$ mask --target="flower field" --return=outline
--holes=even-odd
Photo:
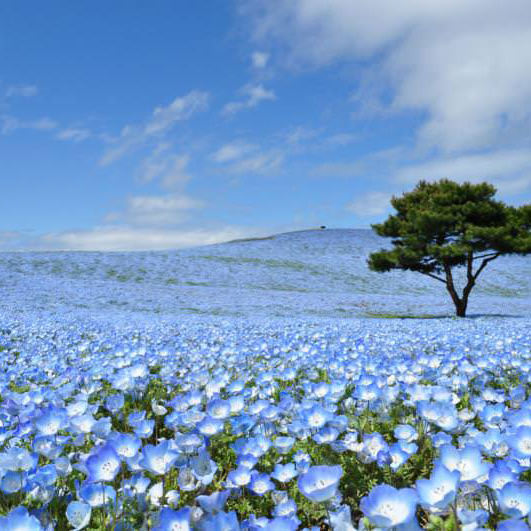
[[[510,530],[529,529],[531,504],[531,320],[525,316],[481,316],[463,320],[451,318],[408,319],[309,317],[302,312],[290,318],[266,315],[267,301],[261,294],[262,317],[226,317],[238,290],[221,285],[212,294],[226,311],[190,315],[176,310],[149,315],[137,306],[149,287],[120,283],[135,308],[96,313],[94,308],[105,299],[105,290],[95,285],[46,310],[31,303],[44,298],[43,286],[52,286],[54,273],[47,271],[32,283],[34,291],[20,292],[23,304],[8,293],[0,309],[0,530],[80,529],[95,530],[239,530],[353,529]],[[23,255],[4,259],[3,283],[19,274],[12,267],[8,276],[5,259],[28,265],[35,257]],[[75,278],[60,288],[75,294]],[[106,269],[116,256],[100,257]],[[266,294],[273,305],[275,291],[271,287]],[[517,308],[525,310],[528,301],[525,297]],[[420,305],[436,312],[425,299]],[[131,259],[121,265],[131,269]]]

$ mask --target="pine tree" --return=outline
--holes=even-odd
[[[469,296],[479,276],[491,261],[505,254],[529,254],[531,250],[531,204],[516,208],[494,199],[496,189],[488,183],[472,184],[468,182],[461,184],[445,179],[435,182],[420,181],[415,188],[399,197],[394,196],[390,202],[396,211],[385,222],[371,226],[380,236],[391,237],[393,246],[392,250],[381,250],[370,255],[368,262],[369,268],[374,271],[407,270],[418,272],[445,284],[455,306],[457,316],[465,317]],[[466,268],[466,283],[460,295],[454,281],[454,270],[457,266]]]

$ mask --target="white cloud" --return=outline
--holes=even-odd
[[[92,133],[88,129],[82,128],[69,128],[62,130],[57,134],[57,139],[64,140],[76,142],[80,142],[90,137]]]
[[[371,217],[380,215],[386,212],[389,208],[391,196],[390,194],[383,192],[370,192],[365,194],[364,194],[350,202],[346,207],[347,210],[361,217]]]
[[[285,138],[289,144],[299,144],[300,142],[314,138],[318,135],[319,131],[307,127],[301,126],[297,126],[288,133]]]
[[[192,210],[201,208],[205,206],[204,202],[185,195],[173,194],[168,195],[148,196],[133,196],[127,199],[127,207],[122,216],[113,216],[125,219],[128,223],[140,226],[173,226],[183,221],[187,217],[187,213]]]
[[[228,168],[229,173],[234,174],[260,174],[265,175],[277,172],[281,166],[284,160],[284,154],[275,150],[273,150],[268,152],[260,153],[247,157],[243,158],[232,164]]]
[[[176,154],[170,151],[171,145],[167,143],[163,143],[158,145],[150,155],[143,160],[141,166],[139,174],[139,180],[145,183],[158,180],[162,187],[169,189],[175,189],[181,187],[191,178],[187,170],[190,158],[187,154]]]
[[[228,115],[232,115],[242,110],[255,107],[262,101],[272,101],[276,99],[275,93],[271,90],[266,89],[262,84],[250,84],[244,86],[240,91],[244,98],[243,100],[227,103],[222,110],[222,114]]]
[[[256,51],[251,55],[251,57],[252,63],[254,68],[258,69],[262,69],[265,68],[268,62],[269,58],[269,54],[264,52]]]
[[[250,230],[237,227],[222,227],[218,229],[199,228],[181,229],[136,228],[127,226],[103,226],[88,230],[75,230],[58,233],[49,233],[40,238],[40,247],[65,250],[104,251],[155,250],[183,248],[218,243],[254,235]]]
[[[326,143],[332,146],[343,146],[354,143],[359,138],[357,135],[349,133],[340,133],[329,136],[325,139],[325,143]]]
[[[242,141],[235,141],[224,145],[212,154],[212,159],[216,162],[221,163],[225,163],[240,159],[244,156],[256,149],[256,146]]]
[[[7,88],[4,95],[8,98],[13,97],[30,97],[35,96],[38,92],[38,88],[34,85],[12,85]]]
[[[391,93],[390,106],[393,111],[416,108],[427,116],[418,133],[420,146],[438,148],[449,153],[488,147],[501,141],[506,142],[515,134],[529,126],[531,119],[531,109],[528,104],[531,98],[531,13],[528,0],[512,0],[506,3],[495,0],[406,0],[399,2],[392,0],[291,0],[249,0],[241,10],[251,17],[254,39],[258,42],[277,42],[290,65],[318,67],[342,60],[373,62],[372,76]],[[369,98],[365,103],[371,106],[379,103]]]
[[[25,121],[9,115],[0,116],[0,132],[5,135],[9,134],[17,130],[24,129],[42,131],[49,131],[57,128],[58,124],[54,121],[46,117],[35,120]]]
[[[437,180],[443,178],[448,178],[461,182],[465,181],[474,182],[488,181],[495,185],[501,194],[510,195],[531,189],[531,150],[501,150],[487,153],[437,159],[430,162],[402,167],[393,178],[399,183],[414,183],[421,179],[428,180]]]
[[[145,123],[141,124],[124,126],[119,137],[111,141],[112,146],[106,151],[100,161],[100,165],[107,165],[117,160],[130,150],[143,144],[153,138],[162,137],[173,128],[176,123],[190,118],[193,114],[207,109],[209,97],[208,93],[199,91],[192,91],[184,96],[175,98],[168,106],[162,106],[156,107],[151,116]]]

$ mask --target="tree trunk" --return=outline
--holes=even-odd
[[[467,300],[463,299],[458,299],[458,302],[454,301],[456,308],[456,316],[461,317],[466,317],[467,302],[469,302]]]
[[[446,286],[449,293],[455,306],[456,310],[456,316],[461,317],[466,317],[466,312],[468,300],[468,296],[473,286],[469,281],[463,293],[463,297],[460,298],[455,288],[451,269],[451,265],[445,264],[444,267],[446,278]]]

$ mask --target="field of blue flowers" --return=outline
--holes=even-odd
[[[339,531],[379,529],[412,530],[530,529],[531,515],[531,316],[529,261],[507,258],[472,297],[472,318],[456,319],[438,286],[413,276],[375,275],[362,268],[367,253],[380,243],[368,234],[354,231],[325,231],[169,253],[7,253],[0,256],[0,530],[262,530],[331,529]],[[388,318],[398,312],[411,318]]]

